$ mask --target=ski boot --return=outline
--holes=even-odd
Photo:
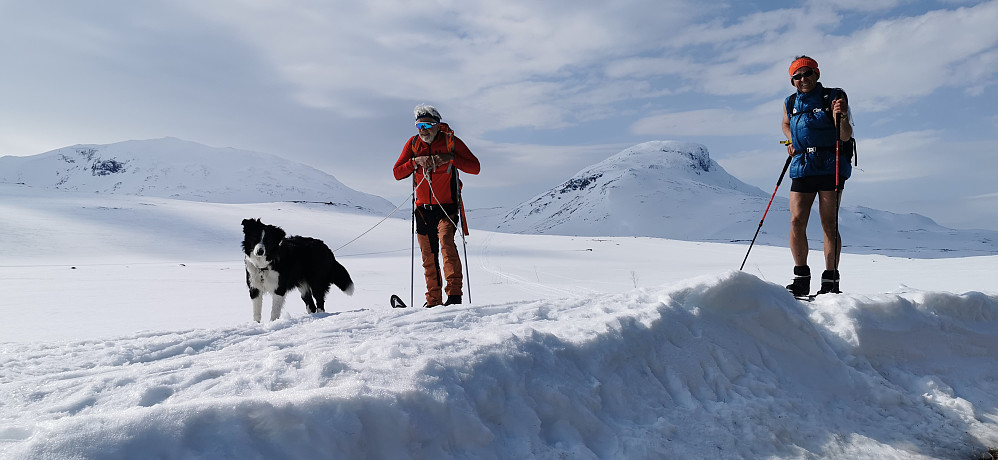
[[[809,266],[795,266],[793,271],[795,276],[792,283],[786,286],[793,296],[799,298],[808,296],[810,289],[810,281],[811,279]]]
[[[822,274],[821,283],[821,287],[817,294],[836,293],[841,293],[839,286],[840,275],[838,270],[824,270]]]

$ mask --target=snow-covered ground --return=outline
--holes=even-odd
[[[998,443],[998,292],[994,280],[998,256],[923,259],[847,253],[841,262],[845,294],[799,303],[785,292],[791,264],[787,248],[756,245],[743,272],[737,271],[748,246],[658,239],[515,235],[474,230],[467,241],[472,304],[430,309],[389,309],[388,294],[410,298],[410,223],[405,209],[347,247],[338,248],[378,223],[383,216],[329,206],[287,203],[215,204],[146,197],[61,192],[0,183],[0,416],[0,457],[5,459],[150,458],[469,458],[649,458],[975,458]],[[292,233],[323,238],[355,278],[355,296],[330,291],[328,314],[306,315],[302,301],[292,294],[281,321],[253,324],[243,273],[240,220],[257,216]]]

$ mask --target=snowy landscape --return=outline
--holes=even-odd
[[[705,146],[693,143],[669,142],[647,142],[626,149],[580,172],[544,194],[517,206],[497,219],[483,218],[485,226],[512,233],[600,236],[643,236],[691,241],[748,242],[758,223],[773,191],[762,191],[735,178],[710,158]],[[849,252],[921,257],[944,257],[998,254],[998,232],[955,230],[940,226],[927,217],[916,214],[898,214],[849,204],[849,193],[843,192],[844,200],[839,223],[842,233],[848,235]],[[788,239],[789,201],[785,194],[791,180],[785,177],[783,195],[776,197],[767,218],[771,223],[760,232],[757,243],[785,246]],[[808,235],[820,239],[821,231],[819,219],[809,220]],[[820,245],[820,240],[812,239],[812,245]]]
[[[553,178],[551,191],[510,208],[469,211],[467,304],[429,309],[390,309],[389,294],[423,303],[419,270],[411,293],[411,228],[407,198],[392,219],[382,220],[399,204],[346,187],[329,174],[267,154],[214,148],[171,138],[106,145],[78,145],[30,157],[0,157],[0,429],[0,459],[291,458],[561,459],[762,458],[979,459],[998,446],[998,294],[993,275],[998,266],[998,232],[947,229],[925,216],[843,205],[842,293],[799,302],[785,290],[792,264],[785,242],[789,218],[785,198],[778,195],[743,272],[738,270],[772,190],[759,190],[726,173],[699,143],[649,142],[616,153],[568,178]],[[326,241],[357,283],[353,297],[330,291],[325,314],[308,315],[298,295],[291,295],[281,320],[254,324],[245,284],[240,221],[250,217]],[[820,268],[820,255],[812,251],[811,269]]]

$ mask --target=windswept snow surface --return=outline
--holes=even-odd
[[[10,344],[3,347],[0,425],[3,458],[650,458],[967,458],[998,442],[998,370],[995,365],[998,304],[992,296],[931,293],[823,298],[805,306],[779,287],[742,272],[730,272],[658,288],[557,300],[462,306],[448,309],[368,310],[295,317],[264,325],[239,324],[224,328],[150,332],[125,337],[54,344]]]
[[[391,292],[409,299],[409,218],[389,219],[336,255],[355,278],[356,295],[329,294],[330,313],[309,316],[293,294],[280,321],[252,323],[239,245],[241,218],[258,216],[295,234],[321,237],[334,249],[377,224],[381,217],[311,203],[212,204],[147,197],[93,195],[0,184],[0,214],[0,316],[0,459],[372,458],[496,459],[827,458],[975,458],[998,443],[998,297],[993,282],[998,256],[919,260],[847,253],[842,260],[844,293],[799,303],[779,285],[790,278],[786,248],[755,247],[744,272],[733,271],[745,256],[746,245],[674,241],[651,238],[594,238],[503,234],[473,230],[468,242],[472,305],[394,310],[386,305]]]

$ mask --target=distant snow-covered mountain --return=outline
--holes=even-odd
[[[590,236],[658,236],[679,239],[694,239],[716,237],[718,219],[703,218],[719,210],[735,210],[746,207],[746,202],[765,198],[765,193],[736,179],[710,158],[706,148],[699,144],[662,141],[655,141],[633,146],[583,170],[562,184],[516,207],[505,215],[497,229],[518,233],[539,233]]]
[[[633,146],[581,171],[563,183],[503,214],[480,214],[483,221],[493,220],[495,228],[504,232],[584,236],[642,236],[695,241],[746,241],[751,239],[771,194],[736,179],[709,157],[708,149],[700,144],[669,141],[653,141]],[[842,206],[840,225],[848,252],[900,254],[915,249],[927,249],[940,255],[998,254],[998,232],[953,230],[940,226],[927,217],[915,214],[898,214],[862,207]],[[789,203],[785,197],[776,197],[756,243],[786,246],[789,229]],[[807,231],[812,247],[820,247],[822,235],[815,205]]]
[[[148,196],[218,203],[244,203],[286,201],[308,201],[329,202],[339,206],[368,210],[380,213],[394,208],[387,200],[349,188],[330,175],[311,167],[272,155],[230,148],[217,148],[174,138],[129,141],[106,145],[77,145],[27,157],[0,157],[0,183],[12,183],[47,188],[98,193]]]

